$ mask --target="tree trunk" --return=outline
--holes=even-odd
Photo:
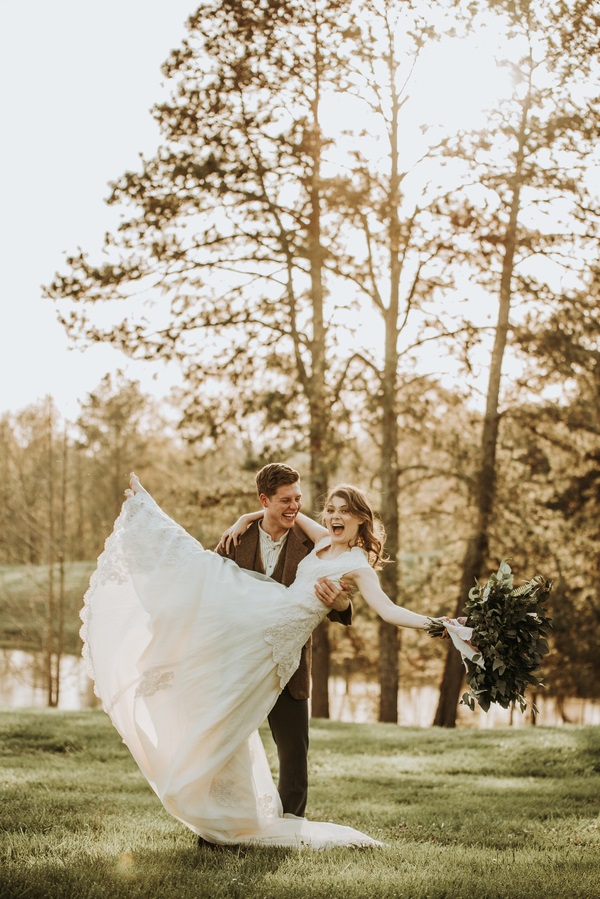
[[[315,68],[314,96],[312,104],[312,131],[310,140],[313,165],[309,190],[310,206],[308,229],[308,251],[310,266],[310,286],[312,321],[311,361],[312,365],[309,382],[310,434],[310,478],[312,507],[316,509],[326,494],[328,487],[329,470],[327,448],[328,426],[326,383],[326,328],[324,320],[323,253],[321,227],[321,132],[319,120],[320,86],[318,64]],[[329,622],[325,619],[313,634],[312,686],[311,713],[313,717],[330,718],[328,685],[330,670],[329,658],[330,650],[328,631]],[[318,26],[316,26],[314,42],[318,43]],[[314,58],[319,59],[318,48]]]
[[[86,529],[86,517],[84,509],[84,492],[82,466],[83,449],[80,443],[76,443],[74,451],[75,477],[74,478],[76,520],[77,524],[74,551],[74,555],[75,559],[80,560],[86,558],[87,546]]]
[[[381,578],[383,591],[395,603],[398,595],[399,516],[398,505],[398,423],[397,414],[399,313],[401,268],[400,257],[400,230],[399,215],[400,189],[398,135],[399,98],[395,92],[395,67],[390,54],[390,82],[393,99],[390,135],[391,148],[390,159],[390,211],[389,234],[390,282],[389,306],[385,311],[385,352],[381,404],[381,452],[380,479],[382,495],[381,513],[387,534],[387,552],[393,563],[384,567]],[[381,620],[379,627],[379,662],[380,696],[379,721],[397,723],[399,678],[398,657],[399,645],[397,628]]]
[[[50,399],[48,403],[47,438],[47,459],[48,541],[47,559],[48,575],[48,588],[46,605],[45,667],[47,686],[47,705],[54,708],[57,703],[54,670],[55,636],[55,621],[56,601],[54,585],[55,541],[54,496],[54,483],[53,408]]]
[[[63,436],[61,467],[60,510],[60,529],[58,551],[58,567],[59,571],[58,588],[55,657],[54,661],[55,667],[54,675],[55,689],[55,705],[58,706],[60,697],[62,656],[64,647],[65,588],[66,522],[67,479],[68,447],[67,434],[65,425]]]
[[[456,723],[457,706],[464,675],[464,667],[459,653],[453,647],[447,651],[438,704],[433,722],[434,726],[454,727]],[[479,528],[478,539],[475,535],[469,540],[464,559],[459,594],[459,600],[455,613],[460,616],[465,599],[479,574],[485,553],[481,540],[485,538],[487,543],[486,535]]]
[[[391,376],[384,387],[382,405],[382,460],[380,472],[380,479],[382,495],[381,514],[387,533],[386,550],[392,562],[384,567],[381,573],[381,585],[387,596],[395,602],[398,594],[399,517],[397,488],[398,484],[398,470],[397,453],[398,433],[395,396],[395,378]],[[379,624],[379,652],[378,669],[380,685],[379,721],[397,723],[398,717],[398,699],[399,677],[398,654],[399,650],[398,631],[396,627],[381,620]]]
[[[512,189],[509,216],[504,237],[504,254],[501,273],[498,317],[492,354],[481,445],[480,466],[475,499],[477,512],[476,527],[468,543],[464,558],[459,597],[455,611],[455,615],[460,615],[469,592],[488,560],[489,525],[491,520],[495,493],[496,469],[496,458],[499,424],[499,400],[503,358],[507,341],[511,300],[511,285],[517,241],[517,232],[524,154],[527,137],[527,126],[529,103],[527,98],[523,106],[518,139],[515,170],[512,180]],[[457,706],[464,672],[460,656],[451,646],[447,652],[438,705],[433,722],[436,726],[454,727],[456,723]]]
[[[330,648],[328,630],[329,622],[326,618],[313,633],[313,652],[311,673],[312,677],[311,700],[311,716],[317,718],[330,718],[328,682],[330,673]],[[319,422],[319,414],[315,409],[311,425],[311,498],[313,508],[317,508],[320,501],[327,491],[327,467],[324,461],[325,457],[325,447],[322,439],[323,427]]]
[[[313,633],[312,676],[311,701],[311,718],[329,718],[330,714],[328,685],[330,670],[330,647],[328,629],[329,623],[326,618]]]

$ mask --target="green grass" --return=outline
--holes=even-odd
[[[339,849],[321,852],[274,849],[198,850],[193,835],[164,811],[102,712],[9,711],[0,713],[0,897],[16,897],[87,897],[165,899],[199,897],[379,899],[383,897],[450,899],[600,897],[599,797],[600,793],[600,728],[587,727],[497,729],[483,731],[397,728],[393,726],[312,722],[310,817],[349,824],[387,842],[382,850]]]

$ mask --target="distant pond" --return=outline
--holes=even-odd
[[[45,683],[39,654],[4,649],[0,651],[0,708],[44,707],[47,703]],[[332,720],[352,722],[376,722],[378,715],[378,684],[355,677],[347,683],[341,678],[330,678],[330,715]],[[98,707],[99,703],[95,695],[83,661],[80,656],[64,655],[61,664],[59,710],[80,710]],[[431,726],[438,699],[437,686],[400,689],[399,697],[399,725],[425,727]],[[473,713],[464,707],[459,707],[458,726],[465,727],[486,728],[509,725],[511,721],[510,711],[493,707],[487,715],[479,710]],[[574,699],[563,704],[569,723],[593,725],[600,725],[600,702]],[[564,723],[553,699],[539,698],[540,716],[538,720],[541,725],[560,725]],[[515,726],[529,725],[529,717],[515,711],[511,722]]]

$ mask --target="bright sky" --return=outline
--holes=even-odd
[[[0,76],[5,133],[0,146],[2,189],[0,296],[0,412],[20,409],[49,393],[53,395],[62,413],[72,419],[78,415],[78,400],[94,389],[107,371],[122,367],[129,376],[141,380],[143,389],[161,397],[178,379],[178,371],[156,364],[134,363],[109,346],[93,346],[84,351],[72,350],[51,302],[42,300],[40,285],[50,283],[56,271],[65,271],[64,256],[80,247],[94,256],[115,219],[103,201],[108,193],[108,182],[138,165],[138,153],[151,154],[157,143],[159,133],[148,110],[162,97],[160,65],[185,34],[185,19],[196,7],[196,0],[105,0],[101,4],[70,0],[0,3]],[[494,82],[498,73],[485,36],[469,48],[456,45],[435,51],[430,74],[419,86],[421,103],[432,103],[432,118],[450,117],[455,126],[474,125],[485,98],[476,93],[482,87],[487,101],[499,87]]]
[[[51,281],[55,272],[64,269],[65,251],[97,249],[113,219],[103,200],[108,194],[107,182],[137,165],[139,152],[150,153],[158,141],[158,130],[148,110],[161,96],[161,64],[184,37],[186,17],[197,7],[194,0],[105,0],[101,3],[66,0],[0,3],[0,78],[2,97],[3,139],[0,143],[0,174],[2,181],[0,296],[0,411],[17,410],[50,392],[66,416],[77,416],[78,400],[96,387],[105,372],[120,367],[161,396],[176,379],[176,372],[132,362],[107,346],[95,346],[83,352],[71,350],[52,303],[41,299],[40,285]]]

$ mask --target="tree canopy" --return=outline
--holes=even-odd
[[[561,469],[561,489],[545,496],[547,511],[575,496],[585,508],[597,453],[597,431],[574,424],[597,397],[598,360],[591,345],[590,324],[597,306],[598,195],[593,173],[599,125],[594,46],[598,23],[588,4],[574,0],[549,7],[540,0],[473,0],[432,5],[402,0],[263,0],[209,0],[189,18],[187,38],[163,66],[171,98],[153,109],[163,137],[154,155],[114,180],[108,202],[121,210],[121,224],[107,239],[100,263],[81,250],[46,289],[74,341],[108,341],[134,357],[177,359],[186,377],[180,401],[181,433],[212,448],[248,440],[256,460],[306,452],[313,505],[332,479],[353,471],[372,482],[389,535],[390,553],[399,560],[414,535],[415,494],[434,504],[441,494],[454,524],[439,552],[452,569],[459,610],[474,579],[492,569],[509,541],[526,535],[506,508],[506,485],[529,473],[527,508],[533,511],[544,478]],[[511,73],[505,96],[494,100],[485,127],[475,130],[437,128],[410,110],[412,85],[425,49],[438,40],[465,40],[490,24],[504,35],[501,64]],[[396,632],[381,629],[382,718],[395,721],[398,678]],[[456,656],[449,656],[436,723],[453,726],[462,671]],[[563,435],[576,426],[587,448],[575,467],[579,481],[568,479]],[[383,587],[395,599],[409,591],[401,567],[387,567]],[[327,714],[326,664],[316,676],[315,707]],[[108,439],[94,425],[92,402],[83,432],[83,445]],[[114,484],[122,462],[116,429],[112,456]],[[474,378],[477,367],[488,375],[483,399]],[[523,421],[547,422],[548,440]],[[443,358],[450,360],[453,379],[440,377]],[[441,419],[459,414],[463,429]],[[117,421],[122,411],[105,398]]]

